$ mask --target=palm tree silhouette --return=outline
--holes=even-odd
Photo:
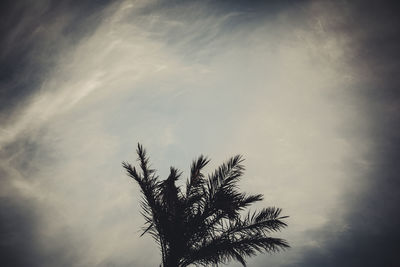
[[[143,195],[141,203],[142,213],[145,219],[144,231],[141,236],[146,233],[150,234],[157,242],[161,250],[163,267],[182,267],[192,264],[204,266],[215,265],[233,260],[239,261],[242,265],[246,266],[245,257],[254,256],[258,252],[274,252],[290,247],[284,239],[269,237],[270,233],[278,231],[287,226],[283,219],[288,216],[280,216],[281,209],[273,207],[265,208],[257,212],[248,212],[246,216],[241,216],[241,212],[254,203],[262,200],[262,194],[250,195],[239,192],[237,184],[244,171],[243,160],[240,155],[234,156],[207,177],[203,176],[202,169],[210,162],[207,157],[201,156],[194,160],[191,166],[191,171],[184,191],[175,184],[182,173],[175,168],[171,167],[169,177],[161,182],[154,170],[149,167],[149,160],[142,145],[138,144],[137,153],[141,171],[126,162],[122,163],[128,175],[138,183]]]

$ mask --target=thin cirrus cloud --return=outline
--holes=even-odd
[[[0,134],[2,186],[1,195],[4,200],[1,209],[1,216],[5,219],[1,231],[7,237],[2,260],[18,266],[55,266],[104,266],[153,266],[159,263],[157,247],[148,236],[139,238],[142,221],[138,208],[138,190],[124,174],[120,165],[123,160],[134,161],[134,145],[140,140],[148,149],[154,166],[164,176],[171,164],[186,171],[192,158],[202,153],[213,159],[210,169],[231,155],[241,153],[245,154],[247,171],[241,187],[246,191],[266,194],[263,205],[279,205],[289,217],[289,229],[279,234],[289,240],[292,250],[274,255],[261,255],[249,260],[249,266],[288,266],[310,262],[307,255],[328,248],[324,233],[346,233],[351,222],[345,219],[355,200],[348,197],[349,192],[364,192],[368,185],[368,177],[374,161],[369,155],[374,147],[370,139],[371,120],[365,116],[365,99],[359,96],[363,81],[356,61],[348,58],[357,52],[355,38],[339,27],[346,24],[348,17],[339,15],[342,10],[352,11],[352,6],[317,2],[256,3],[253,7],[242,2],[226,3],[172,2],[168,5],[155,1],[133,1],[105,2],[94,11],[78,11],[69,1],[59,5],[49,2],[36,6],[45,16],[34,17],[33,21],[41,21],[40,26],[44,39],[51,41],[38,44],[34,36],[24,46],[38,48],[29,51],[26,69],[31,69],[30,61],[43,66],[20,87],[20,104],[6,107],[10,115],[3,115],[4,126]],[[54,47],[50,64],[44,52],[49,46]],[[26,262],[16,256],[22,253],[28,255]],[[7,82],[10,92],[16,79]],[[56,20],[58,13],[65,19]],[[29,87],[29,79],[36,81]],[[23,19],[20,28],[26,27]]]

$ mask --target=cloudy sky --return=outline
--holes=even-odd
[[[232,155],[244,154],[247,172],[240,185],[245,192],[264,194],[265,200],[257,207],[276,206],[283,208],[289,227],[277,235],[288,240],[292,249],[273,255],[265,254],[249,259],[248,266],[314,267],[323,266],[398,266],[400,183],[398,175],[400,152],[400,94],[399,61],[400,33],[399,8],[389,1],[233,1],[125,0],[117,1],[28,0],[0,2],[0,266],[158,266],[161,257],[151,237],[139,237],[143,220],[139,213],[139,189],[125,174],[121,166],[122,161],[136,162],[135,148],[138,141],[147,148],[154,168],[164,177],[172,164],[187,174],[191,161],[203,153],[213,159],[208,172]]]

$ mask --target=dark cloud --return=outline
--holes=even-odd
[[[110,1],[0,1],[0,124],[5,124],[15,119],[27,99],[38,89],[43,81],[43,74],[51,70],[55,63],[59,53],[79,42],[81,38],[91,33],[102,18],[100,13]],[[0,266],[72,266],[75,259],[72,247],[65,252],[62,248],[62,244],[55,240],[51,246],[44,249],[39,232],[42,214],[38,214],[39,210],[43,210],[43,206],[39,209],[37,199],[27,195],[14,185],[20,179],[30,179],[37,165],[36,159],[45,158],[44,154],[38,157],[40,151],[34,137],[22,135],[19,139],[0,147]],[[68,238],[63,237],[63,243],[68,244]]]
[[[44,73],[50,70],[54,65],[59,53],[71,46],[93,30],[102,18],[101,11],[107,6],[108,0],[94,1],[73,1],[65,0],[63,1],[1,1],[0,8],[0,102],[0,123],[5,123],[17,110],[24,102],[41,84]]]
[[[0,175],[1,179],[0,188],[0,266],[72,266],[77,260],[77,254],[72,243],[72,236],[65,232],[56,234],[51,244],[44,244],[41,233],[43,233],[45,212],[47,203],[43,203],[38,199],[36,195],[32,195],[25,191],[23,186],[17,186],[29,180],[31,182],[32,177],[37,174],[37,166],[46,161],[45,152],[35,141],[35,138],[29,137],[22,137],[17,140],[4,146],[0,150]],[[66,251],[63,246],[69,246]],[[51,164],[50,159],[46,164]]]
[[[20,199],[14,199],[10,197],[0,197],[0,264],[3,266],[37,266],[31,263],[38,263],[40,254],[37,250],[35,223],[35,218],[32,207],[29,207],[28,201],[24,201]]]
[[[267,0],[269,1],[261,0],[255,0],[251,1],[241,0],[224,0],[216,1],[180,0],[172,0],[168,1],[160,1],[152,3],[143,8],[142,12],[150,13],[155,11],[164,10],[171,10],[175,9],[180,6],[188,4],[194,4],[199,3],[203,5],[207,5],[212,6],[214,10],[209,10],[210,13],[214,11],[219,12],[258,12],[266,14],[267,13],[275,14],[278,12],[294,6],[298,6],[305,2],[309,2],[309,0]]]
[[[259,0],[250,1],[242,0],[224,0],[220,1],[216,1],[215,5],[226,10],[241,12],[255,12],[261,15],[272,14],[276,14],[286,9],[291,8],[301,7],[305,2],[309,2],[309,0],[271,0],[267,1]]]
[[[78,261],[77,252],[71,242],[68,233],[59,234],[53,239],[51,244],[43,244],[40,242],[41,238],[39,230],[41,226],[40,214],[37,214],[37,208],[33,203],[32,199],[20,197],[15,196],[3,197],[0,198],[0,266],[7,266],[19,267],[32,266],[75,266]],[[60,237],[60,240],[55,239]]]
[[[374,149],[368,157],[371,164],[371,171],[365,178],[368,182],[364,191],[358,188],[350,189],[344,200],[346,213],[344,220],[346,228],[337,231],[343,222],[332,221],[325,227],[309,234],[319,241],[320,247],[306,248],[300,260],[292,266],[399,266],[396,251],[400,238],[398,207],[400,200],[400,185],[398,160],[400,156],[400,81],[397,74],[400,67],[399,59],[400,33],[399,9],[397,4],[366,1],[337,1],[331,6],[338,17],[332,30],[349,37],[352,52],[348,60],[358,68],[360,77],[360,99],[364,104],[366,116],[370,117],[372,125],[367,134]],[[102,19],[101,12],[111,1],[70,1],[0,1],[0,124],[12,119],[26,99],[40,87],[44,74],[52,69],[59,53],[72,46],[91,33]],[[0,149],[0,161],[4,163],[0,167],[0,266],[76,266],[77,255],[66,237],[61,234],[60,238],[66,244],[47,249],[41,248],[39,230],[41,219],[36,201],[25,195],[12,185],[13,174],[8,168],[17,169],[24,179],[29,179],[29,174],[39,164],[32,161],[40,152],[33,139],[22,138]],[[299,1],[219,1],[213,4],[216,13],[248,11],[251,16],[240,16],[227,20],[222,27],[224,31],[234,28],[244,20],[264,17],[268,14],[275,14],[286,8],[301,8]],[[172,16],[176,16],[173,6],[183,5],[183,1],[162,2],[156,6],[147,6],[145,10],[140,10],[141,14],[151,13],[158,8]],[[197,48],[215,36],[211,34],[199,39],[189,40],[188,45]],[[176,37],[184,35],[180,32],[167,32],[161,38],[169,37],[166,42],[177,42]],[[122,266],[111,261],[104,266]]]
[[[338,210],[346,210],[343,221],[338,222],[334,219],[336,215],[332,213],[330,222],[320,230],[308,233],[320,243],[320,247],[311,247],[304,250],[301,260],[289,266],[355,266],[399,266],[398,251],[400,239],[400,215],[397,208],[400,203],[400,167],[398,163],[400,156],[400,80],[398,73],[400,66],[400,28],[399,5],[394,2],[386,1],[343,1],[335,3],[334,8],[341,23],[336,23],[335,30],[349,38],[352,53],[347,58],[357,69],[359,81],[360,99],[364,106],[364,114],[370,118],[371,125],[366,134],[369,143],[373,149],[366,157],[370,165],[370,171],[367,176],[363,178],[363,184],[366,180],[366,188],[349,188],[348,193],[343,201],[343,207]]]
[[[240,32],[241,36],[241,40],[246,40],[253,31],[263,25],[268,20],[270,26],[280,19],[282,19],[278,25],[283,27],[288,24],[295,26],[299,25],[298,21],[300,17],[304,16],[304,11],[310,1],[308,0],[285,0],[255,1],[230,0],[224,1],[170,0],[168,1],[155,1],[135,10],[131,15],[126,17],[126,20],[137,25],[144,29],[154,40],[160,40],[174,50],[179,52],[180,56],[190,61],[205,62],[217,56],[215,47],[227,47],[234,46],[233,42],[240,42],[231,37]],[[166,22],[174,22],[174,26],[166,26]]]

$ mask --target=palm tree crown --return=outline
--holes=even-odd
[[[128,163],[123,161],[123,166],[130,177],[138,183],[143,195],[141,203],[142,213],[145,219],[145,224],[142,235],[148,233],[154,238],[160,247],[162,255],[162,267],[168,267],[187,266],[191,264],[204,266],[215,265],[233,260],[239,261],[245,267],[245,257],[253,256],[258,252],[274,252],[290,247],[284,239],[269,237],[270,233],[279,231],[288,225],[282,220],[288,216],[281,216],[281,209],[273,207],[265,208],[257,212],[248,212],[246,216],[241,216],[242,211],[252,204],[263,199],[262,194],[250,195],[239,192],[237,184],[244,171],[243,160],[240,155],[234,156],[216,170],[206,178],[201,170],[210,162],[207,157],[201,156],[194,160],[191,166],[190,176],[187,181],[185,191],[174,184],[182,174],[175,168],[171,167],[169,177],[161,182],[154,169],[149,168],[149,160],[142,145],[138,144],[137,151],[140,171]]]

